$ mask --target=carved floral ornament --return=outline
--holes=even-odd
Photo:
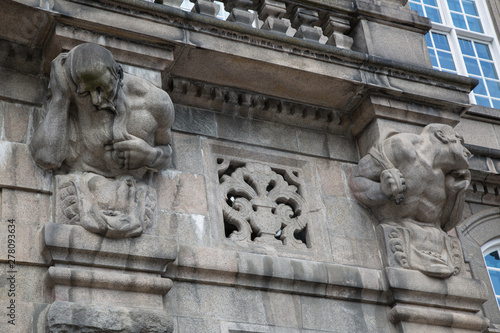
[[[298,171],[293,171],[286,168],[273,168],[265,164],[253,162],[241,163],[236,163],[228,159],[218,158],[218,167],[220,180],[219,193],[220,204],[222,208],[225,223],[233,228],[225,229],[230,239],[239,242],[256,242],[274,245],[292,246],[298,248],[307,248],[307,243],[306,229],[309,221],[307,215],[308,210],[307,204],[300,191],[302,182]]]

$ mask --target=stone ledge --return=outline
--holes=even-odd
[[[172,288],[172,281],[168,279],[148,276],[141,276],[111,272],[90,271],[85,269],[77,269],[62,267],[50,267],[48,271],[47,279],[48,285],[63,285],[83,287],[89,287],[103,289],[122,290],[136,292],[148,293],[165,295]]]
[[[435,278],[427,276],[417,271],[412,270],[392,268],[388,267],[385,270],[389,285],[392,291],[394,302],[418,304],[424,306],[434,306],[442,308],[463,310],[465,311],[476,312],[480,310],[481,306],[487,299],[487,291],[486,286],[482,280],[461,278],[455,276],[445,279]]]
[[[165,271],[167,265],[177,257],[176,240],[144,234],[139,237],[122,239],[109,239],[87,231],[80,226],[51,223],[47,223],[39,234],[42,238],[42,250],[50,259],[54,263],[76,264],[100,267],[116,268],[140,271],[161,273]]]
[[[482,332],[489,324],[489,319],[468,313],[461,313],[445,311],[440,309],[432,308],[432,309],[415,306],[401,305],[397,305],[389,311],[388,315],[392,323],[409,322],[424,325],[440,326],[471,330]]]
[[[164,276],[174,280],[191,281],[208,284],[244,287],[323,297],[360,300],[367,302],[388,303],[387,288],[381,271],[359,267],[353,267],[335,264],[239,252],[221,249],[180,245],[177,261],[169,267]]]

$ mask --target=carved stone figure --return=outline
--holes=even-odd
[[[370,208],[380,222],[385,238],[389,264],[418,270],[430,276],[447,277],[458,272],[463,261],[458,240],[445,234],[460,222],[464,203],[464,194],[470,182],[467,159],[472,155],[463,145],[463,139],[449,125],[431,124],[423,129],[420,135],[406,133],[392,134],[382,140],[362,158],[350,178],[350,187],[353,194],[358,201]]]
[[[151,174],[165,168],[171,155],[171,128],[174,118],[173,104],[168,94],[144,79],[125,73],[108,50],[97,44],[81,44],[66,53],[61,54],[53,60],[50,77],[49,94],[44,106],[44,114],[33,135],[30,145],[32,155],[39,166],[66,175],[58,180],[61,204],[68,223],[78,223],[90,231],[113,237],[126,237],[139,235],[154,216],[156,193],[151,184]]]

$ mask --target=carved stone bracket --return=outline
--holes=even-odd
[[[307,246],[306,229],[309,222],[307,215],[308,209],[306,202],[300,193],[301,182],[300,175],[297,171],[285,169],[278,170],[260,163],[249,163],[243,164],[235,163],[227,159],[218,159],[218,170],[220,178],[219,197],[223,212],[225,223],[234,228],[225,231],[233,241],[251,241],[303,248]]]

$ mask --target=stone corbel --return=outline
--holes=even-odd
[[[293,28],[297,30],[294,36],[298,38],[314,41],[319,41],[322,35],[322,32],[314,27],[312,26],[319,21],[319,15],[318,11],[304,8],[297,6],[293,10],[290,20]]]

